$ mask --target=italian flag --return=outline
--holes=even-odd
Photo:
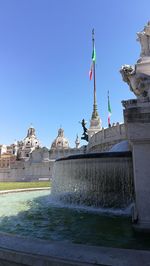
[[[96,60],[96,53],[95,46],[94,46],[92,54],[92,61],[95,62]]]
[[[112,115],[110,103],[109,96],[109,90],[108,92],[108,127],[112,126],[111,125],[110,120],[111,115]]]
[[[96,60],[96,56],[95,45],[92,53],[92,63],[90,68],[89,75],[90,80],[92,80],[93,74],[93,64],[94,64]]]
[[[91,67],[89,72],[89,76],[90,80],[92,80],[93,74],[93,64],[92,62]]]

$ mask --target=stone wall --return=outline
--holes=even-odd
[[[72,155],[85,153],[86,149],[85,146],[81,146],[83,147],[76,149],[78,148],[73,148],[57,149],[50,149],[49,154],[49,158],[55,160],[60,158],[65,157]]]
[[[75,149],[77,148],[71,149],[72,148],[57,150],[52,150],[51,148],[50,152],[47,148],[43,147],[45,148],[40,148],[36,149],[30,154],[30,158],[26,161],[22,160],[18,160],[9,165],[9,167],[5,168],[0,168],[0,181],[7,181],[5,182],[12,181],[39,181],[43,181],[52,179],[53,168],[55,160],[56,159],[67,156],[80,153],[84,153],[85,149],[83,146],[81,149]]]
[[[122,141],[127,139],[126,130],[125,131],[125,126],[126,125],[117,123],[116,125],[106,129],[102,128],[102,130],[97,133],[90,138],[89,143],[87,147],[87,151],[90,152],[101,152],[108,151],[116,144]]]
[[[52,173],[53,169],[54,161],[50,161],[37,163],[33,163],[31,164],[27,162],[24,162],[16,161],[15,165],[12,166],[14,167],[7,169],[0,169],[0,181],[12,182],[13,181],[41,181],[50,180],[52,177]]]
[[[48,149],[44,148],[40,148],[33,151],[28,161],[25,161],[21,160],[11,164],[9,168],[1,168],[0,171],[0,181],[41,181],[50,180],[52,177],[52,173],[53,169],[54,161],[49,159],[49,153]]]
[[[79,149],[74,148],[62,149],[51,149],[50,151],[46,148],[45,147],[36,149],[31,153],[29,158],[26,158],[26,160],[17,160],[14,162],[9,164],[9,166],[5,168],[0,168],[0,181],[7,181],[5,182],[12,181],[35,181],[50,180],[52,177],[53,168],[55,160],[59,158],[64,157],[75,154],[83,153],[85,152],[85,148],[84,146]]]

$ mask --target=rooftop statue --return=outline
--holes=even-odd
[[[120,70],[120,72],[124,81],[129,85],[131,91],[139,98],[148,97],[146,96],[150,97],[150,21],[149,21],[142,31],[137,33],[138,37],[137,41],[139,41],[141,45],[141,49],[140,58],[134,66],[130,65],[123,65]]]

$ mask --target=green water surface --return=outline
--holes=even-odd
[[[119,216],[107,214],[107,215],[93,209],[68,208],[52,200],[51,199],[50,190],[40,191],[16,193],[11,193],[3,195],[0,195],[0,231],[26,236],[57,241],[63,241],[71,243],[78,243],[83,244],[125,248],[144,249],[150,249],[150,237],[145,234],[138,234],[133,231],[130,217],[124,216]]]

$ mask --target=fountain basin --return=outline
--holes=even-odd
[[[0,231],[4,231],[0,233],[0,264],[8,265],[58,265],[95,265],[96,262],[99,265],[122,265],[122,263],[127,266],[131,265],[141,265],[144,261],[144,265],[149,265],[150,251],[150,240],[148,235],[144,234],[138,234],[133,231],[130,218],[128,212],[116,210],[116,213],[104,213],[102,209],[96,208],[66,205],[61,202],[55,202],[48,191],[31,191],[27,192],[2,194],[0,196],[1,203],[0,208]],[[134,250],[132,249],[146,249],[144,250]]]
[[[104,208],[125,208],[131,204],[134,200],[133,172],[132,159],[132,153],[130,151],[126,152],[90,153],[88,154],[76,155],[70,156],[56,160],[54,167],[52,186],[52,195],[60,199],[65,202],[82,205],[99,207]]]
[[[76,244],[80,244],[121,248],[150,249],[150,241],[149,236],[135,234],[132,228],[130,213],[130,209],[124,210],[106,210],[98,208],[89,207],[76,205],[72,206],[65,204],[59,201],[55,201],[48,190],[41,191],[34,191],[15,193],[11,193],[0,195],[0,199],[1,203],[0,208],[0,231],[14,235],[19,235],[24,237],[37,238],[54,242],[70,244],[74,243]]]

